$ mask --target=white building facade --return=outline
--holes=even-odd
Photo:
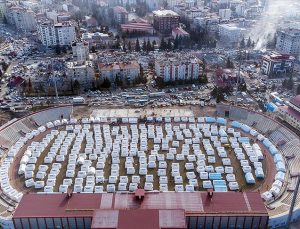
[[[239,27],[233,24],[220,24],[219,27],[219,36],[221,41],[227,42],[228,45],[232,45],[238,43],[239,41],[242,37],[245,31],[245,29]]]
[[[73,58],[74,58],[78,61],[85,61],[89,59],[89,44],[86,42],[75,42],[72,44],[72,48]]]
[[[201,61],[197,58],[193,56],[182,56],[178,55],[180,56],[170,57],[166,56],[165,58],[161,57],[156,58],[155,63],[155,70],[157,77],[161,77],[165,82],[172,81],[197,80],[202,72]]]
[[[291,55],[298,56],[300,55],[300,29],[288,29],[284,30],[278,31],[277,35],[276,50],[281,53],[283,54],[287,54]]]
[[[91,88],[92,84],[93,83],[95,79],[95,75],[94,66],[92,62],[90,61],[85,61],[83,62],[70,62],[66,63],[67,71],[66,69],[66,74],[68,78],[74,82],[77,79],[80,84],[81,88]]]
[[[60,46],[71,45],[76,39],[75,26],[68,22],[66,22],[54,24],[50,22],[45,22],[47,23],[42,23],[38,25],[38,31],[39,37],[44,46],[49,46],[62,45]]]
[[[35,31],[37,28],[37,26],[35,14],[32,10],[17,6],[16,7],[12,7],[6,10],[6,17],[9,24],[13,25],[17,28],[15,29],[21,30],[27,32]]]

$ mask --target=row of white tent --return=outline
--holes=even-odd
[[[276,146],[267,138],[263,135],[259,133],[254,129],[246,125],[236,121],[234,121],[230,124],[235,128],[237,128],[257,138],[260,142],[262,144],[266,147],[268,151],[273,157],[276,168],[276,173],[273,184],[269,190],[265,192],[261,195],[264,200],[268,202],[272,201],[277,197],[279,196],[282,190],[286,177],[286,165],[284,159],[282,155],[278,150]],[[258,148],[256,145],[256,153]],[[257,171],[258,174],[262,171]]]

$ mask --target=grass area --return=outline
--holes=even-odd
[[[236,157],[232,148],[226,148],[227,154],[231,161],[231,163],[234,168],[234,172],[235,176],[240,188],[240,190],[245,191],[253,190],[259,187],[265,180],[256,180],[256,185],[247,185],[245,180],[243,171],[239,161]],[[178,161],[175,159],[172,161],[166,159],[167,167],[166,171],[168,179],[168,185],[169,191],[175,191],[175,185],[173,177],[171,175],[171,167],[172,163],[179,163],[180,167],[180,173],[183,178],[183,184],[184,186],[188,184],[188,180],[186,176],[186,172],[185,165],[188,161],[186,158],[184,161]],[[54,191],[58,191],[60,186],[63,182],[66,177],[66,173],[68,161],[68,156],[65,156],[65,160],[62,164],[61,170],[56,179],[56,183],[54,187]],[[108,183],[108,179],[111,173],[112,156],[109,153],[104,170],[104,174],[105,182],[102,184],[95,184],[98,185],[103,185],[105,191]],[[159,177],[157,173],[159,163],[156,162],[156,169],[148,169],[148,175],[153,174],[154,178],[153,186],[154,190],[159,190]],[[127,175],[125,167],[125,157],[120,157],[120,165],[119,176],[128,176],[128,181],[127,190],[132,179],[132,175]],[[36,164],[36,168],[34,172],[36,175],[39,165],[43,164],[44,158],[48,153],[52,145],[55,140],[55,137],[42,153],[38,160]],[[194,166],[194,170],[198,183],[198,187],[195,187],[195,190],[200,191],[204,191],[202,184],[202,181],[196,171],[197,163],[193,162]],[[148,139],[148,149],[146,152],[147,157],[151,154],[151,150],[154,148],[154,144],[153,139]],[[215,167],[219,166],[223,166],[221,158],[220,158],[215,150],[216,163],[212,164],[206,163],[208,165],[212,165]],[[139,164],[138,157],[134,157],[134,162],[135,174],[133,175],[138,175],[139,171]],[[179,141],[179,147],[176,148],[177,154],[181,153],[184,141]],[[86,139],[84,138],[79,152],[84,152],[86,144]],[[145,180],[145,176],[140,176],[140,186],[144,188]],[[77,174],[80,170],[80,166],[76,165],[75,173],[75,177],[73,179],[73,185]],[[158,153],[165,155],[165,159],[168,151],[163,151],[160,149]],[[200,146],[201,152],[205,154],[204,146],[200,142]],[[93,161],[91,166],[96,168],[97,161]],[[193,154],[192,145],[190,145],[189,152],[191,154]],[[24,183],[24,178],[20,177],[18,181]],[[166,137],[165,127],[163,129],[163,137]],[[42,140],[41,136],[38,136],[35,140]],[[47,173],[49,173],[51,169],[51,165],[47,165],[49,166]],[[34,192],[42,190],[36,190],[33,188],[29,190]],[[222,174],[223,180],[225,180],[226,174]],[[72,147],[69,147],[68,154],[70,153]],[[91,125],[90,131],[93,131],[93,125]],[[127,125],[130,135],[130,125]],[[246,159],[248,159],[248,157],[243,149]],[[255,178],[254,170],[252,168],[252,172]],[[116,184],[116,191],[118,186],[118,181]],[[265,164],[263,161],[264,170],[265,172]],[[163,124],[156,123],[155,126]],[[170,141],[169,143],[169,147],[172,147]],[[44,178],[46,184],[47,177]],[[83,185],[84,187],[85,183],[84,181]],[[115,138],[113,136],[113,141]],[[63,130],[64,128],[60,129]]]

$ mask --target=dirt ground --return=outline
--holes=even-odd
[[[256,180],[256,185],[247,185],[244,176],[242,169],[239,162],[235,156],[232,149],[228,149],[227,152],[234,168],[234,172],[241,191],[252,191],[256,190],[265,191],[271,186],[275,173],[275,168],[271,155],[264,150],[265,158],[263,165],[266,178],[262,180]],[[10,172],[11,182],[12,186],[18,190],[24,192],[32,192],[43,191],[41,190],[36,190],[33,188],[27,189],[24,184],[25,181],[24,176],[19,176],[18,171],[21,158],[25,151],[32,141],[41,141],[50,130],[38,136],[26,144],[17,155]],[[174,191],[175,187],[174,179],[171,175],[171,163],[175,162],[180,164],[180,173],[183,177],[183,183],[184,187],[188,183],[188,179],[185,175],[186,171],[184,167],[185,163],[188,162],[186,158],[185,161],[176,161],[176,159],[172,161],[167,160],[167,169],[168,185],[169,191]],[[59,175],[57,176],[54,191],[58,191],[59,185],[63,183],[65,176],[68,158],[67,156],[62,164],[62,168]],[[105,191],[108,181],[107,181],[111,171],[111,156],[109,156],[106,161],[106,165],[104,170],[104,174],[106,181],[102,184],[95,184],[98,185],[103,185]],[[157,169],[148,169],[148,174],[154,174],[154,179],[153,186],[154,190],[159,190],[159,178],[157,175],[158,162],[156,162]],[[36,164],[35,175],[40,164],[43,164],[44,159],[55,139],[54,138],[47,148],[43,151]],[[120,170],[120,176],[126,176],[125,159],[121,157]],[[194,162],[194,169],[198,182],[198,186],[194,190],[203,191],[202,182],[196,172],[196,163]],[[149,156],[154,144],[152,139],[148,139],[148,150],[145,155]],[[135,174],[133,175],[138,175],[139,169],[139,164],[138,159],[136,156],[134,160]],[[213,167],[222,166],[221,157],[220,159],[215,151],[216,161]],[[145,176],[141,176],[140,186],[143,187],[145,182]],[[180,141],[180,145],[177,149],[177,154],[181,152],[183,141]],[[81,146],[80,152],[85,148],[86,141],[84,140]],[[127,175],[129,179],[127,189],[129,188],[129,184],[131,181],[131,175]],[[205,154],[202,142],[200,145],[201,151]],[[77,164],[75,174],[81,169]],[[166,155],[167,151],[160,151],[158,153]],[[96,162],[95,160],[91,166],[96,167]],[[167,135],[163,127],[164,137]],[[49,165],[48,174],[51,169],[51,165]],[[192,154],[191,145],[190,147],[190,154]],[[74,185],[75,176],[72,180]],[[156,123],[155,125],[164,125],[162,124]],[[118,182],[116,185],[116,191],[118,186]],[[129,131],[130,130],[129,125],[127,125]],[[223,173],[223,179],[226,177]],[[169,147],[171,147],[171,143],[169,143]],[[71,150],[70,147],[68,154]],[[47,177],[43,180],[46,181]],[[173,125],[179,125],[178,123]],[[90,131],[92,131],[91,127]]]

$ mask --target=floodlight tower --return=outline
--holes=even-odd
[[[300,174],[298,174],[297,177],[297,183],[295,188],[293,197],[289,211],[288,217],[287,219],[286,228],[289,229],[290,229],[290,226],[292,218],[293,212],[297,197],[300,184]]]

